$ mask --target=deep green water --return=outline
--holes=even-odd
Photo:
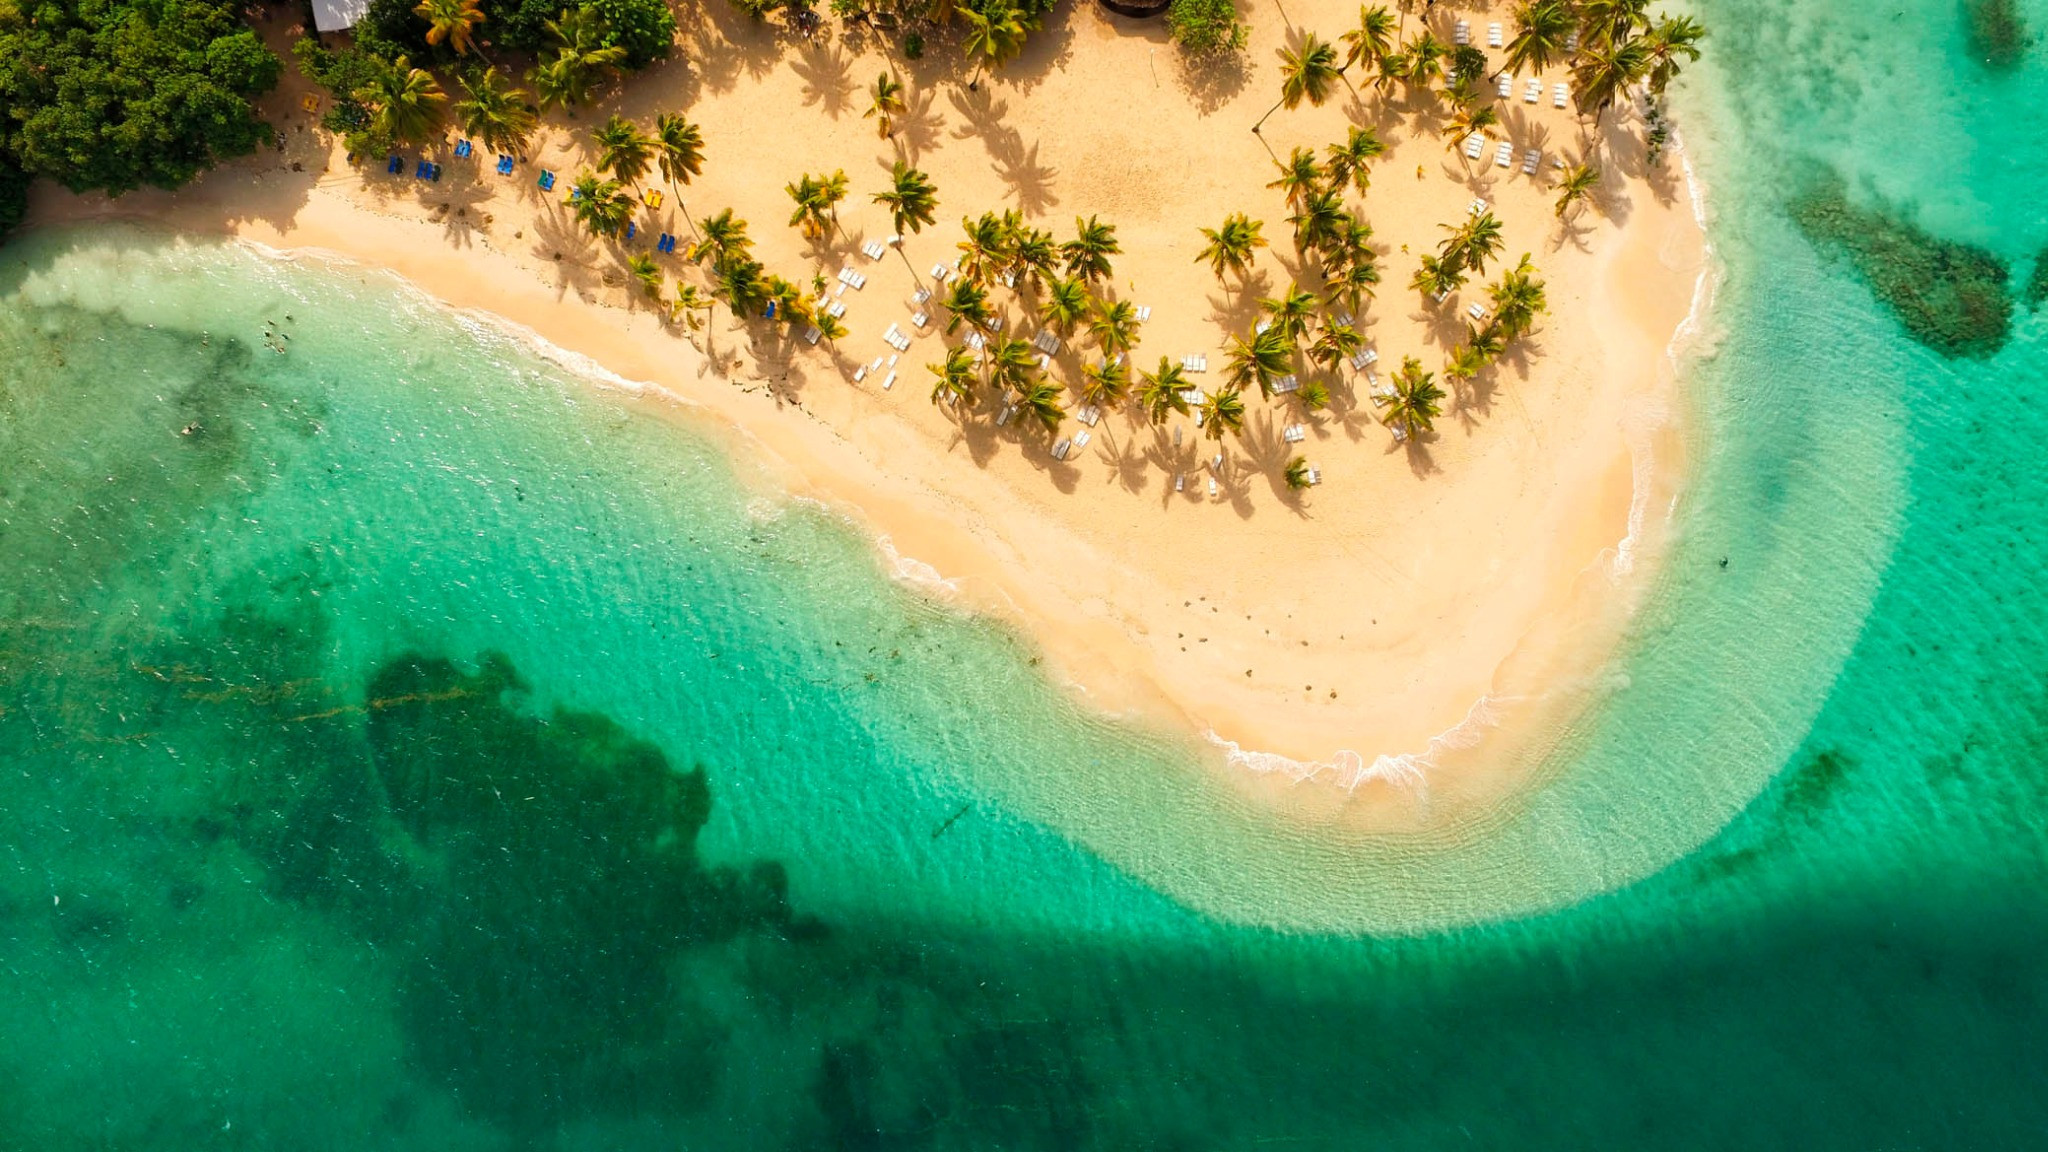
[[[369,275],[134,233],[37,235],[0,255],[0,1149],[2034,1148],[2048,1140],[2048,568],[2044,319],[2022,300],[2048,233],[2039,183],[2048,155],[2014,119],[2048,96],[2042,49],[1973,46],[1977,7],[1713,0],[1714,54],[1679,100],[1728,273],[1689,389],[1697,473],[1677,516],[1677,542],[1596,710],[1564,733],[1551,783],[1491,835],[1466,844],[1339,843],[1291,834],[1203,789],[1213,750],[1091,716],[1037,674],[1024,643],[888,580],[869,546],[824,510],[766,499],[718,442]]]

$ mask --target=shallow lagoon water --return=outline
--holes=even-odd
[[[1952,357],[1913,336],[1858,253],[1794,220],[1825,182],[1929,241],[1973,245],[2009,268],[2016,297],[2048,235],[2025,150],[1992,145],[2015,105],[2048,94],[2038,49],[2006,69],[1973,63],[1962,8],[1932,2],[1891,12],[1730,0],[1702,5],[1716,51],[1679,100],[1728,274],[1690,390],[1697,464],[1665,563],[1597,708],[1563,732],[1552,782],[1489,840],[1438,853],[1289,840],[1195,789],[1215,753],[1192,739],[1095,717],[1031,667],[1029,644],[889,581],[867,543],[826,510],[761,497],[716,441],[363,274],[142,234],[46,235],[9,247],[0,290],[0,908],[0,1147],[24,1149],[1574,1147],[2036,1147],[2046,1139],[2048,810],[2041,471],[2043,318],[2017,305],[1998,346]]]

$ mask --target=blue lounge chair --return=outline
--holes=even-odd
[[[777,301],[771,300],[767,303],[764,315],[765,318],[771,319],[775,318],[777,311]]]
[[[415,178],[424,180],[430,177],[432,167],[431,162],[422,157],[417,163],[415,171]]]
[[[401,174],[403,170],[403,161],[401,157],[392,153],[387,162],[387,173],[392,174]]]
[[[508,175],[512,173],[515,162],[513,157],[509,155],[499,157],[495,170],[501,175]]]
[[[551,191],[555,184],[556,177],[552,171],[543,170],[538,180],[538,185],[541,190],[546,191]]]
[[[454,155],[458,158],[466,158],[472,155],[473,149],[472,143],[469,140],[465,139],[459,141],[454,149]]]
[[[674,252],[676,241],[674,236],[665,232],[660,234],[656,247],[659,252],[669,254]]]
[[[629,221],[625,230],[625,239],[631,240],[637,235],[637,225],[633,222]]]

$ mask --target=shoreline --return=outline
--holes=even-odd
[[[1368,809],[1425,773],[1427,791],[1499,795],[1514,789],[1499,772],[1428,767],[1446,736],[1477,730],[1489,763],[1536,732],[1524,712],[1606,662],[1654,563],[1684,469],[1673,396],[1685,340],[1699,336],[1715,266],[1700,223],[1704,195],[1679,145],[1671,157],[1688,178],[1681,203],[1653,203],[1638,177],[1620,188],[1623,225],[1594,220],[1586,253],[1542,253],[1555,304],[1534,354],[1465,431],[1447,410],[1426,468],[1374,447],[1372,426],[1308,446],[1333,480],[1293,508],[1260,492],[1214,506],[1173,501],[1157,468],[1141,490],[1047,472],[1041,446],[1003,442],[985,454],[925,399],[917,370],[891,395],[847,384],[830,366],[761,354],[734,373],[726,358],[749,337],[720,309],[700,351],[616,287],[516,254],[502,239],[508,225],[543,230],[551,205],[493,201],[484,225],[450,245],[451,221],[394,209],[378,180],[341,166],[322,176],[309,132],[278,162],[233,164],[179,194],[134,194],[120,202],[40,194],[31,225],[123,218],[239,240],[279,254],[316,253],[389,272],[427,298],[548,346],[547,357],[582,375],[606,378],[658,408],[689,407],[695,425],[721,426],[767,493],[822,502],[873,542],[879,565],[910,588],[1012,622],[1091,706],[1211,738],[1225,761],[1289,783],[1354,764],[1345,795]],[[1176,236],[1129,217],[1117,278],[1159,282],[1187,263],[1196,216],[1176,204]],[[1386,330],[1412,309],[1401,258],[1392,255],[1371,338],[1390,356],[1412,349]],[[1320,601],[1322,588],[1357,589],[1424,610],[1367,642],[1344,639],[1381,625],[1370,605]],[[1329,523],[1392,498],[1424,500],[1423,513],[1344,528]],[[1505,181],[1488,191],[1511,221],[1548,206],[1538,190]],[[1389,242],[1421,230],[1386,228],[1411,205],[1367,198],[1366,211]],[[1110,27],[1106,57],[1145,46],[1090,9],[1064,20]],[[952,246],[944,224],[906,242],[921,263]],[[757,226],[764,250],[795,246],[769,226]],[[1589,607],[1583,585],[1597,574],[1611,593]],[[905,357],[905,369],[935,358],[929,338]],[[1250,671],[1282,662],[1288,688]],[[1206,651],[1172,653],[1199,626]],[[1400,197],[1398,153],[1380,177]],[[1557,377],[1595,389],[1592,399],[1565,392]],[[1176,538],[1163,522],[1201,516]],[[1313,686],[1350,675],[1327,699]],[[873,275],[902,273],[892,256]],[[1318,552],[1275,558],[1274,547]],[[1256,36],[1249,59],[1272,50]],[[1164,350],[1147,341],[1135,361]]]

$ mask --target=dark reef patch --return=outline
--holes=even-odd
[[[1840,178],[1829,173],[1789,205],[1792,219],[1816,247],[1851,264],[1914,339],[1947,357],[1981,359],[1996,354],[2010,336],[2012,306],[2008,269],[1995,255],[1982,249],[1928,235],[1881,201],[1868,208],[1852,202]]]
[[[2044,248],[2035,258],[2033,269],[2022,294],[2022,300],[2029,310],[2038,310],[2044,301],[2048,301],[2048,248]]]
[[[1999,71],[2008,71],[2018,66],[2033,43],[2016,0],[1963,0],[1963,16],[1971,54],[1990,68]]]

